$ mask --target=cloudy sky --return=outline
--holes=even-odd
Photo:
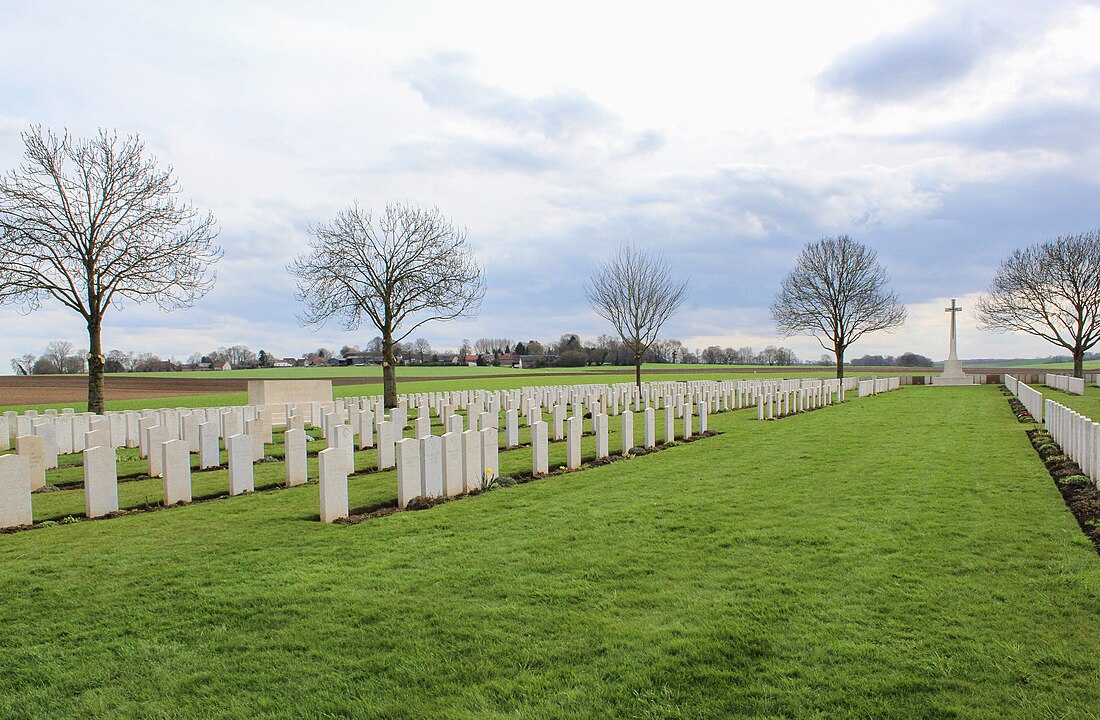
[[[465,227],[487,277],[487,295],[476,320],[426,326],[421,334],[437,348],[456,348],[463,338],[555,339],[567,331],[591,338],[610,330],[585,304],[582,287],[591,266],[625,240],[662,253],[690,286],[690,299],[664,332],[691,347],[785,344],[807,359],[823,352],[811,338],[777,338],[767,307],[804,243],[843,232],[876,249],[910,315],[902,330],[866,337],[849,354],[918,352],[940,360],[946,355],[948,298],[961,298],[960,353],[964,358],[1048,355],[1057,350],[1025,336],[979,332],[969,311],[1004,255],[1017,247],[1100,225],[1100,6],[1073,2],[793,2],[759,3],[464,2],[230,3],[0,2],[5,69],[0,75],[0,169],[14,169],[22,159],[21,133],[33,123],[88,136],[101,127],[142,135],[155,158],[173,166],[185,197],[217,216],[224,253],[215,289],[190,310],[169,313],[132,304],[108,314],[104,347],[177,357],[239,343],[282,356],[367,341],[375,333],[301,329],[286,264],[307,246],[310,227],[356,202],[373,209],[395,200],[436,207]],[[54,338],[87,345],[82,324],[63,309],[46,307],[27,317],[3,305],[0,359],[40,351]]]

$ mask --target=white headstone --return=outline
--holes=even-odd
[[[43,438],[29,434],[16,437],[16,454],[27,458],[29,463],[30,490],[36,490],[45,486],[45,467],[43,457]]]
[[[508,409],[505,414],[505,445],[508,450],[519,446],[519,426],[518,411],[515,409]]]
[[[368,408],[364,408],[357,413],[359,419],[358,442],[358,448],[362,450],[374,447],[374,417],[372,411]]]
[[[56,433],[52,419],[37,421],[33,423],[33,433],[43,439],[43,461],[45,469],[54,469],[58,467],[58,448],[56,440]]]
[[[595,409],[592,420],[596,439],[596,458],[601,459],[609,457],[609,416],[601,412],[596,414]]]
[[[441,497],[443,493],[442,441],[439,436],[429,435],[420,439],[421,489],[420,494],[426,497]]]
[[[304,430],[293,428],[284,432],[285,485],[289,487],[305,484],[308,478],[307,449],[306,438]]]
[[[192,497],[191,474],[189,452],[186,442],[182,440],[169,440],[159,444],[160,453],[151,446],[150,455],[159,455],[163,473],[164,505],[172,505],[178,502],[190,502]]]
[[[634,432],[633,413],[629,410],[624,410],[621,415],[621,428],[622,454],[626,456],[634,445]]]
[[[348,483],[345,471],[346,465],[346,459],[338,448],[329,448],[320,452],[318,456],[320,492],[319,513],[322,522],[331,523],[338,519],[345,518],[349,515]]]
[[[383,470],[394,467],[395,463],[395,456],[396,428],[392,421],[383,421],[378,424],[377,461],[378,469]]]
[[[575,416],[570,416],[566,422],[567,428],[567,467],[572,470],[581,466],[581,450],[582,418]]]
[[[30,458],[25,455],[0,455],[0,527],[13,527],[32,524],[31,477]]]
[[[147,428],[145,432],[145,439],[148,455],[149,471],[148,473],[150,477],[161,477],[163,473],[163,465],[162,467],[163,456],[160,449],[162,443],[170,440],[168,429],[160,425],[154,425]]]
[[[419,496],[421,492],[421,470],[419,452],[419,441],[412,438],[404,438],[396,443],[396,456],[398,487],[398,507],[404,509],[412,499]]]
[[[468,492],[480,488],[481,480],[484,467],[481,455],[480,431],[472,429],[462,432],[463,462],[463,475],[464,491]]]
[[[216,422],[211,421],[199,424],[199,469],[208,469],[220,466],[219,428]]]
[[[643,412],[644,418],[644,447],[648,449],[655,448],[656,442],[655,409],[651,407],[646,407]]]
[[[502,475],[499,465],[498,446],[498,431],[496,427],[490,427],[479,431],[481,440],[481,460],[484,466],[481,470],[486,474],[498,478]]]
[[[442,453],[443,490],[445,496],[450,497],[462,494],[464,490],[463,475],[464,471],[463,464],[462,442],[463,438],[461,432],[448,432],[441,435]]]
[[[539,420],[531,424],[532,450],[532,472],[537,475],[548,473],[548,424]]]
[[[228,437],[227,442],[227,448],[229,471],[230,495],[237,495],[254,490],[254,475],[252,457],[252,437],[242,434],[238,434]]]

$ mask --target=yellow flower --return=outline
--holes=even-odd
[[[493,470],[490,468],[486,468],[485,473],[488,474],[492,474]]]

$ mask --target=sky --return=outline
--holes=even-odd
[[[1040,2],[518,2],[0,2],[0,39],[7,65],[0,77],[0,172],[19,167],[24,133],[33,124],[88,137],[105,128],[141,135],[157,163],[172,167],[185,199],[217,218],[223,252],[214,289],[189,309],[166,313],[151,305],[128,304],[107,312],[104,347],[184,359],[194,352],[241,344],[279,356],[367,343],[376,332],[302,327],[287,263],[308,248],[311,229],[355,203],[377,211],[393,200],[437,209],[466,230],[485,275],[486,294],[477,318],[427,325],[415,333],[442,351],[481,337],[553,340],[568,332],[591,338],[613,331],[588,306],[582,289],[592,268],[625,241],[661,255],[689,286],[689,299],[661,333],[690,347],[785,345],[806,360],[824,353],[813,337],[778,337],[768,307],[805,243],[844,233],[875,249],[909,315],[901,329],[865,336],[847,355],[917,353],[941,360],[947,355],[949,298],[959,298],[959,355],[965,358],[1044,356],[1063,352],[1029,336],[979,330],[971,310],[1003,259],[1015,248],[1100,227],[1100,3]],[[16,355],[41,353],[52,339],[88,346],[81,318],[57,305],[28,314],[0,305],[0,372]]]

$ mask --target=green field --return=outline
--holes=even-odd
[[[155,512],[0,536],[1,717],[160,718],[198,717],[272,718],[1100,718],[1100,558],[1081,533],[1000,392],[987,388],[913,388],[764,424],[745,411],[712,416],[710,426],[723,434],[646,456],[346,527],[317,523],[317,485],[273,490]],[[392,472],[352,477],[352,506],[368,508],[395,497]],[[59,516],[81,506],[81,490],[34,497],[57,505],[35,516]],[[529,467],[529,449],[501,453],[503,471]],[[218,494],[220,479],[209,477],[209,493]],[[277,476],[278,462],[256,467]]]

